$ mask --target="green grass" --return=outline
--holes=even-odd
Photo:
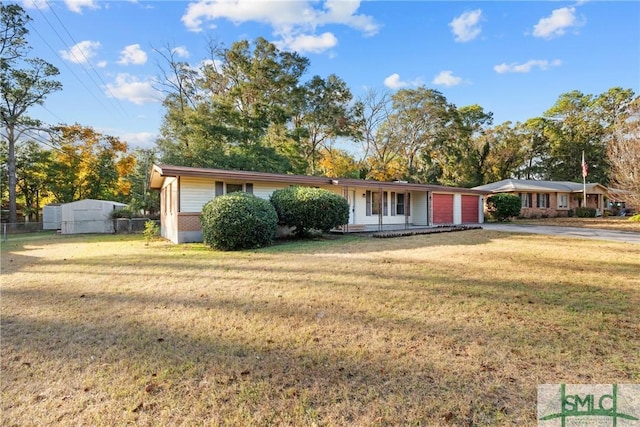
[[[219,252],[200,244],[173,245],[159,240],[146,247],[142,236],[52,236],[43,239],[7,242],[2,248],[2,418],[5,425],[487,425],[535,425],[536,385],[543,383],[638,383],[640,374],[640,245],[499,233],[475,230],[383,240],[348,236],[315,241],[295,241],[253,251]]]

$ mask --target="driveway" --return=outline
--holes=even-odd
[[[521,225],[507,224],[486,223],[481,225],[482,229],[515,233],[528,233],[552,235],[558,236],[590,239],[616,241],[636,244],[640,244],[640,233],[633,232],[599,229],[570,227],[554,226]]]

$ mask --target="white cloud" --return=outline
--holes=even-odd
[[[321,53],[336,46],[338,42],[337,38],[331,32],[326,32],[318,36],[310,35],[301,35],[289,38],[285,38],[285,40],[274,43],[278,46],[284,48],[293,50],[302,53],[306,52]]]
[[[120,55],[121,55],[118,64],[125,65],[132,64],[139,65],[144,65],[147,61],[147,55],[141,48],[139,44],[127,45],[121,52]]]
[[[107,84],[107,89],[106,94],[115,98],[127,100],[138,105],[149,103],[161,102],[161,95],[153,86],[153,81],[151,80],[141,81],[136,77],[127,73],[121,73],[117,75],[114,83]]]
[[[189,52],[185,46],[177,46],[170,50],[178,57],[183,58],[188,58],[189,56]]]
[[[465,42],[473,40],[480,34],[481,30],[479,23],[482,15],[481,9],[476,9],[478,10],[464,12],[463,14],[453,19],[449,24],[457,42]]]
[[[515,63],[508,64],[504,63],[497,65],[493,67],[496,72],[500,74],[509,73],[529,73],[532,69],[536,67],[542,70],[547,70],[552,67],[556,67],[561,65],[563,62],[557,59],[552,61],[544,60],[530,60],[526,62],[521,64]]]
[[[398,73],[394,73],[384,79],[384,85],[389,88],[392,89],[400,89],[400,88],[408,86],[409,84],[400,80],[400,77]]]
[[[106,61],[102,60],[104,61],[100,61],[95,65],[99,68],[105,68],[107,65],[107,61]]]
[[[566,29],[583,25],[585,21],[577,19],[575,7],[565,7],[553,10],[550,16],[540,19],[533,29],[533,36],[542,38],[549,39],[565,35]]]
[[[46,10],[50,8],[50,6],[48,0],[22,0],[22,6],[26,9],[33,9]]]
[[[95,0],[65,0],[65,3],[70,11],[77,13],[82,13],[82,8],[98,9],[100,6],[96,4]]]
[[[82,41],[71,47],[68,51],[64,50],[60,51],[62,58],[74,63],[81,64],[88,63],[97,53],[97,51],[101,46],[100,42],[87,40],[86,41]]]
[[[155,146],[155,142],[158,136],[156,133],[148,132],[138,132],[134,133],[124,133],[117,136],[123,141],[127,142],[130,148],[152,148]]]
[[[454,76],[452,71],[448,70],[444,70],[446,71],[441,71],[438,75],[434,77],[432,83],[438,85],[443,85],[448,87],[455,86],[461,83],[463,79],[459,77]]]
[[[318,2],[314,0],[278,1],[258,0],[201,0],[189,4],[182,18],[183,23],[190,31],[202,31],[205,23],[214,28],[216,19],[226,19],[238,25],[251,21],[271,25],[274,34],[282,39],[276,42],[283,49],[293,49],[297,46],[314,52],[323,51],[338,43],[333,34],[327,32],[316,36],[316,29],[326,25],[344,25],[355,29],[368,36],[376,35],[380,27],[371,16],[357,13],[360,6],[360,0],[326,0]]]

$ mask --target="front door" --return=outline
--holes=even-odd
[[[356,223],[355,204],[356,199],[355,194],[355,190],[349,190],[348,192],[349,214],[349,224],[354,224]]]

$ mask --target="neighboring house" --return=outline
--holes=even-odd
[[[111,211],[125,207],[128,205],[119,202],[87,199],[61,205],[60,226],[61,234],[100,233],[114,233],[114,221],[110,218]]]
[[[507,193],[514,194],[520,197],[522,204],[521,216],[526,218],[535,217],[548,217],[569,216],[574,209],[583,205],[583,184],[579,183],[560,181],[546,181],[507,179],[500,181],[476,187],[473,189],[496,193]],[[602,215],[608,204],[609,193],[607,187],[597,183],[587,183],[586,188],[586,207],[595,208],[598,215]]]
[[[150,188],[160,190],[161,216],[161,235],[175,243],[196,242],[202,241],[200,217],[202,207],[208,202],[218,196],[238,191],[244,191],[268,200],[273,191],[294,185],[322,188],[345,197],[350,206],[349,223],[342,226],[342,231],[350,232],[355,231],[384,230],[456,224],[474,224],[484,222],[483,207],[485,191],[479,190],[398,182],[383,182],[353,179],[335,179],[323,177],[184,167],[165,165],[154,165],[150,177]]]

